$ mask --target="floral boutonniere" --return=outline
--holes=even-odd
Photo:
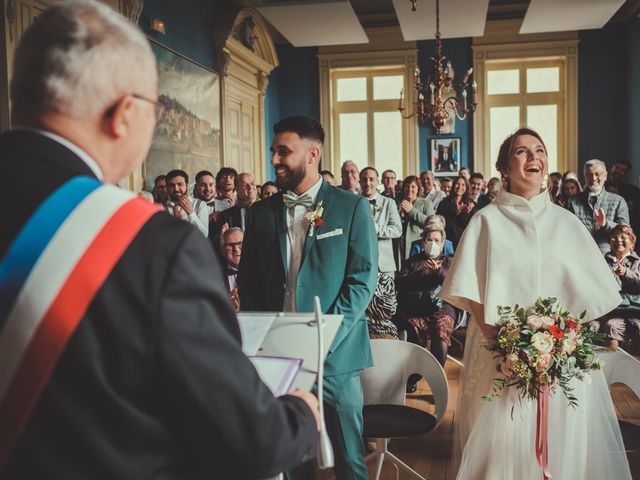
[[[323,215],[324,211],[324,207],[322,205],[322,200],[320,200],[315,206],[310,208],[305,215],[306,219],[309,221],[310,227],[308,235],[309,237],[313,236],[314,230],[317,228],[321,227],[324,223]]]
[[[382,206],[377,204],[376,203],[373,207],[374,214],[380,212],[382,210]]]

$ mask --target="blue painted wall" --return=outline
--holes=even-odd
[[[210,0],[156,0],[158,1],[146,1],[139,20],[139,26],[149,37],[205,66],[215,70],[216,65],[215,52],[211,32],[211,28],[216,8],[214,2]],[[150,21],[153,17],[165,21],[166,35],[159,35],[152,33],[149,29]]]
[[[419,124],[419,148],[420,172],[429,169],[430,144],[432,138],[460,137],[461,141],[461,148],[460,155],[462,167],[472,168],[473,148],[473,116],[463,121],[456,120],[455,133],[448,135],[436,135],[435,131],[430,124]],[[471,39],[448,39],[443,41],[443,54],[451,60],[455,74],[454,83],[457,88],[468,68],[472,67]],[[426,82],[426,73],[432,71],[433,63],[430,58],[435,55],[435,41],[418,41],[418,63],[422,73],[422,80]]]
[[[629,146],[629,106],[630,82],[629,68],[630,60],[627,30],[624,25],[614,24],[599,30],[580,31],[579,56],[579,129],[578,150],[580,171],[586,161],[593,158],[598,158],[608,163],[622,156],[628,156]]]
[[[277,45],[276,49],[280,64],[271,74],[265,100],[265,137],[267,152],[269,151],[273,134],[273,125],[282,119],[291,116],[307,116],[318,119],[320,118],[319,94],[319,73],[316,47],[307,47],[297,48],[288,45]],[[267,178],[271,180],[275,178],[273,169],[270,165],[270,155],[267,155]]]
[[[635,18],[628,23],[628,29],[627,36],[629,47],[627,60],[629,67],[628,71],[629,85],[628,105],[629,111],[629,126],[628,157],[632,163],[633,167],[631,175],[635,185],[640,177],[640,18]]]

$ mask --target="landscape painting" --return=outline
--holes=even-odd
[[[144,167],[145,189],[150,191],[153,187],[154,178],[173,169],[180,169],[186,171],[191,181],[199,170],[209,170],[215,175],[221,164],[220,85],[218,74],[151,40],[152,49],[158,62],[158,84],[159,102],[156,113],[157,123],[149,153]]]

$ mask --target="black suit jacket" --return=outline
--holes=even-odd
[[[194,227],[162,212],[154,215],[140,231],[104,283],[63,352],[4,471],[0,473],[1,479],[163,479],[264,478],[294,466],[317,439],[315,419],[302,400],[287,396],[275,400],[241,350],[236,317],[220,277],[220,268],[206,241]],[[37,206],[64,181],[76,175],[93,175],[85,163],[62,145],[36,133],[18,130],[0,136],[0,156],[7,179],[12,179],[0,192],[2,204],[12,206],[1,210],[0,254],[4,257],[16,234]]]

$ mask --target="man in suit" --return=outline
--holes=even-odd
[[[224,260],[222,267],[223,273],[223,279],[233,305],[236,310],[240,309],[237,285],[237,275],[242,252],[244,234],[242,229],[238,227],[229,227],[222,235],[221,255]]]
[[[203,213],[207,220],[206,225],[218,220],[219,213],[231,207],[231,205],[227,199],[220,200],[214,197],[217,195],[214,176],[210,171],[202,170],[197,173],[195,177],[194,198],[195,196],[194,210],[199,217]]]
[[[402,225],[397,205],[393,199],[385,197],[376,190],[379,184],[378,171],[373,167],[365,167],[360,173],[360,182],[362,194],[369,202],[374,225],[378,240],[378,275],[376,293],[366,313],[368,322],[370,338],[390,338],[397,337],[397,330],[391,321],[397,306],[394,277],[396,269],[393,240],[399,238],[402,233]]]
[[[290,117],[276,124],[271,148],[273,165],[281,192],[251,207],[252,220],[245,233],[238,279],[240,299],[243,310],[262,311],[313,312],[313,297],[318,295],[324,312],[344,315],[344,319],[331,346],[325,364],[325,404],[329,406],[327,420],[328,431],[336,454],[336,476],[341,479],[367,479],[367,470],[363,459],[361,370],[370,366],[372,361],[364,312],[372,297],[375,288],[378,257],[376,236],[369,203],[361,196],[331,186],[322,180],[318,169],[325,132],[317,121],[306,117]],[[313,478],[313,468],[293,473],[294,478]]]
[[[220,269],[206,240],[194,227],[159,210],[143,224],[106,278],[97,279],[92,269],[82,272],[81,285],[99,282],[95,295],[82,310],[80,322],[66,343],[4,465],[0,465],[2,479],[143,479],[266,478],[295,465],[312,448],[317,436],[317,403],[311,394],[299,392],[275,399],[241,350],[238,322],[221,280]],[[4,259],[16,237],[37,208],[72,177],[85,176],[103,190],[117,190],[99,183],[116,184],[141,165],[149,148],[155,124],[155,106],[158,97],[156,63],[148,42],[139,29],[107,6],[91,0],[79,0],[60,3],[41,13],[24,35],[15,53],[11,93],[13,130],[0,136],[0,153],[4,170],[17,183],[0,191],[0,201],[13,208],[3,210],[0,254]],[[6,367],[10,350],[0,349],[0,364]],[[0,445],[5,445],[6,425],[0,427]],[[13,346],[19,340],[3,337],[3,341]],[[0,318],[0,333],[5,336],[4,319]]]
[[[350,191],[358,195],[360,187],[358,177],[359,179],[359,170],[357,166],[353,161],[347,160],[342,164],[341,171],[341,188],[345,190]]]
[[[482,192],[483,185],[484,181],[484,177],[481,173],[475,172],[470,176],[470,198],[474,201],[477,210],[481,209],[491,203],[490,197]]]
[[[433,172],[429,171],[423,171],[420,176],[420,181],[424,191],[423,196],[432,202],[434,209],[437,209],[438,205],[445,197],[445,193],[435,188],[435,178]]]
[[[257,199],[257,190],[253,175],[249,173],[241,173],[235,177],[235,187],[237,195],[237,204],[221,213],[217,221],[213,226],[214,230],[210,233],[209,237],[213,244],[216,251],[220,243],[221,236],[227,228],[233,227],[237,227],[245,230],[251,218],[249,208]]]
[[[195,226],[205,237],[208,236],[209,217],[207,212],[201,209],[196,210],[195,204],[200,202],[190,197],[187,192],[189,179],[187,173],[182,170],[172,170],[166,174],[167,189],[169,196],[169,201],[165,204],[165,209],[169,214],[188,222]]]
[[[621,224],[629,225],[629,217],[628,208],[624,198],[616,194],[607,192],[604,188],[607,177],[606,165],[601,160],[593,159],[586,162],[584,168],[584,174],[586,185],[586,189],[574,196],[569,198],[566,208],[577,216],[587,228],[603,253],[607,253],[610,249],[609,238],[609,233],[616,225]]]

